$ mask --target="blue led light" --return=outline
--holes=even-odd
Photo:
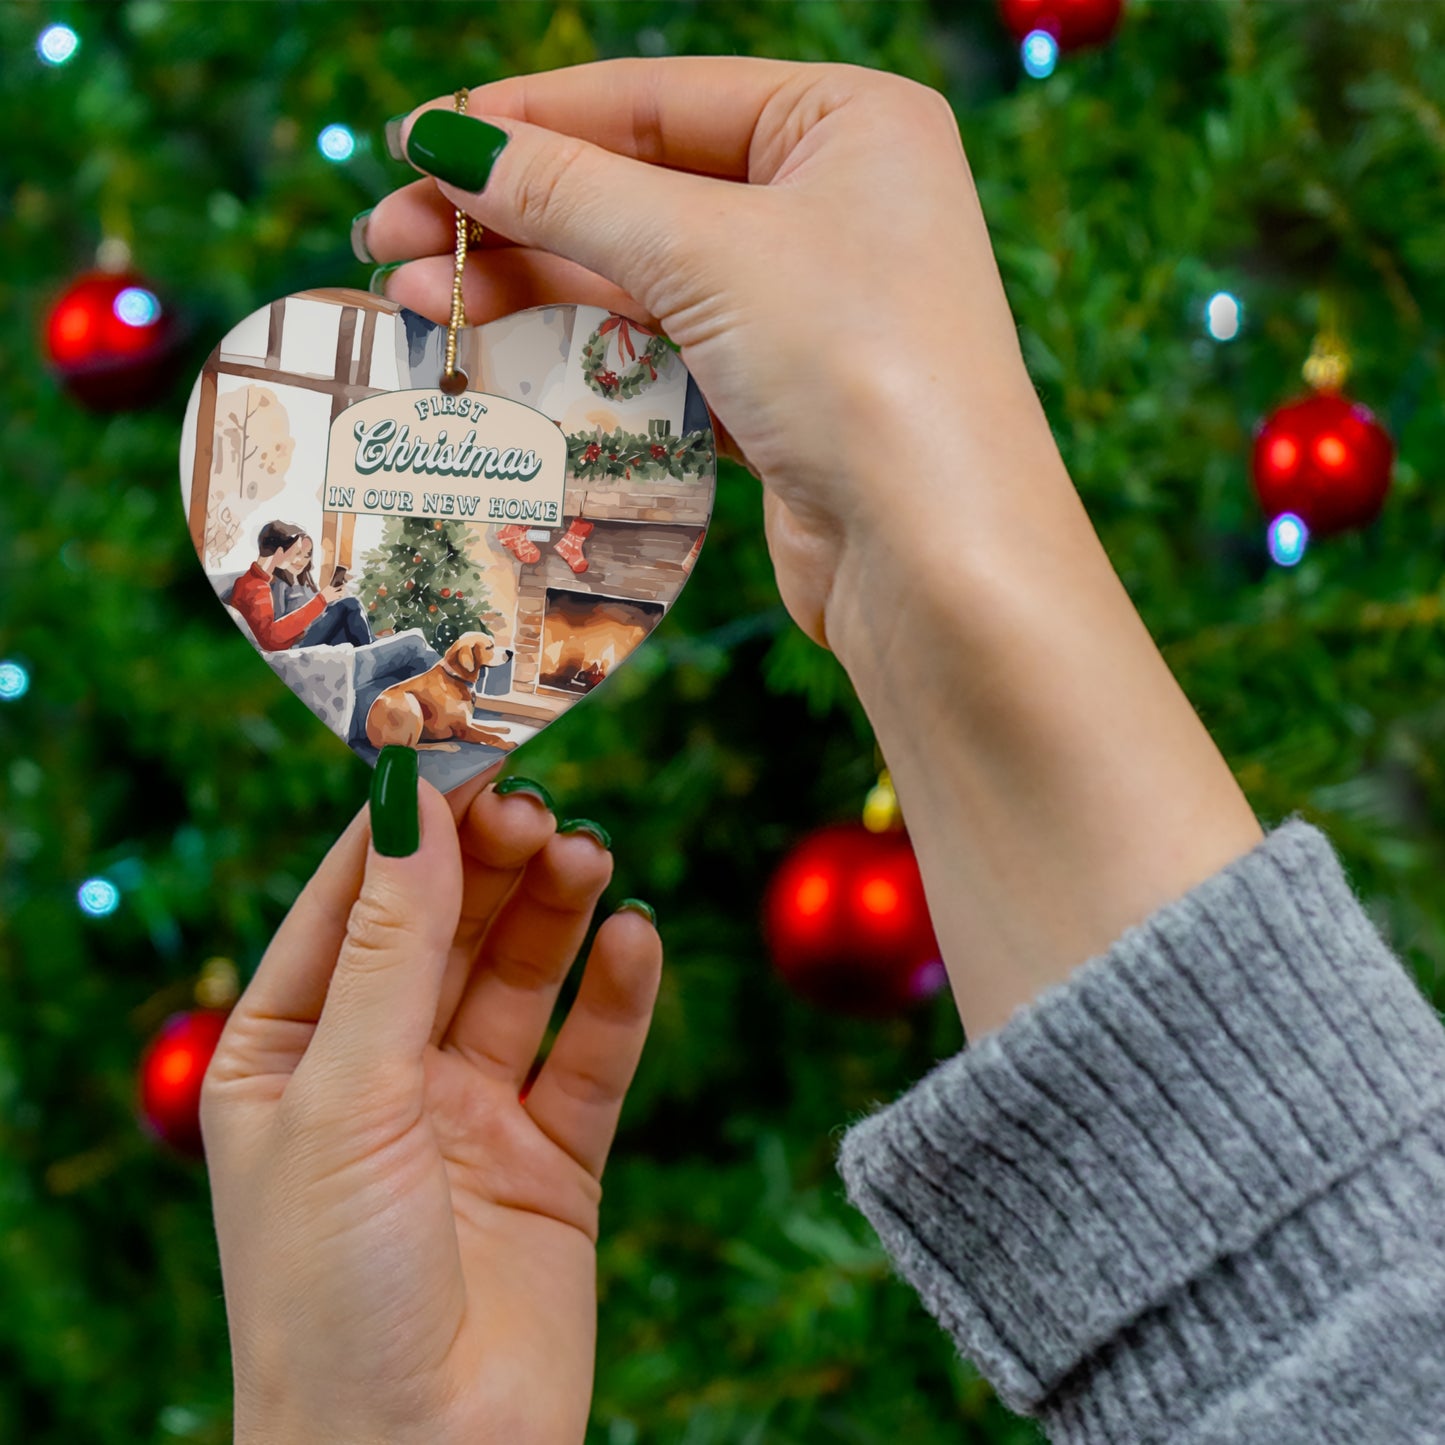
[[[161,306],[157,297],[147,289],[136,287],[127,287],[118,294],[113,304],[113,312],[119,320],[132,327],[143,327],[154,323],[161,315]]]
[[[46,28],[40,35],[36,43],[36,51],[42,61],[50,66],[60,66],[72,59],[79,47],[79,39],[75,31],[65,24],[55,24]]]
[[[1056,66],[1059,53],[1059,46],[1054,36],[1047,31],[1041,29],[1030,32],[1021,45],[1021,56],[1024,69],[1031,77],[1040,79],[1050,77]]]
[[[29,687],[29,674],[23,665],[12,661],[0,662],[0,701],[8,702],[17,700],[26,694]]]
[[[1272,559],[1281,566],[1294,566],[1300,561],[1304,554],[1309,538],[1308,528],[1302,519],[1293,513],[1285,512],[1276,517],[1270,524],[1268,532],[1268,547]]]
[[[1243,306],[1231,293],[1221,291],[1210,298],[1205,309],[1205,324],[1209,335],[1218,341],[1229,341],[1239,334],[1243,320]]]
[[[322,154],[329,160],[336,163],[344,162],[352,156],[356,147],[355,137],[349,128],[340,124],[333,124],[325,127],[318,136],[317,144]]]
[[[104,917],[114,912],[120,901],[120,893],[116,886],[107,879],[97,877],[86,880],[79,889],[77,896],[80,908],[87,914],[94,917]]]

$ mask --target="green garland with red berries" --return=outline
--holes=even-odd
[[[710,431],[697,430],[678,437],[663,433],[605,433],[597,430],[571,434],[567,437],[568,473],[580,480],[593,480],[606,477],[652,480],[668,477],[678,480],[694,480],[716,460]]]

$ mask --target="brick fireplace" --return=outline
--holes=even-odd
[[[542,553],[537,562],[518,564],[517,610],[512,634],[515,653],[509,692],[487,696],[481,706],[489,712],[531,721],[549,721],[606,677],[656,626],[698,557],[710,509],[710,489],[702,483],[664,479],[632,483],[610,478],[598,484],[571,483],[565,490],[563,526],[529,533]],[[594,524],[583,545],[587,569],[578,573],[552,548],[579,515]]]

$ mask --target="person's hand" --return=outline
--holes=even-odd
[[[455,204],[483,222],[490,238],[469,256],[463,287],[468,321],[476,325],[528,306],[572,302],[603,306],[663,330],[676,343],[724,431],[724,443],[763,480],[767,537],[783,601],[804,631],[836,651],[858,608],[875,605],[862,584],[866,560],[881,548],[916,551],[921,527],[946,535],[958,562],[970,547],[983,558],[999,525],[1027,529],[1034,495],[1047,478],[1070,488],[1022,356],[953,113],[939,93],[903,78],[857,67],[718,57],[609,61],[499,81],[471,90],[468,116],[454,116],[450,97],[415,111],[388,137],[431,176],[381,199],[364,225],[364,242],[378,262],[420,258],[387,274],[386,296],[439,322],[450,315]],[[490,121],[509,137],[481,184],[497,138]]]
[[[550,810],[525,794],[500,795],[476,782],[446,797],[420,784],[420,848],[405,858],[377,854],[364,809],[332,848],[292,908],[227,1023],[203,1083],[201,1117],[233,1353],[237,1443],[581,1445],[589,1412],[595,1350],[595,1250],[603,1168],[649,1024],[661,972],[661,942],[649,920],[631,909],[613,914],[598,930],[577,997],[532,1088],[521,1096],[562,984],[612,872],[612,855],[586,832],[559,833]]]
[[[377,261],[413,260],[386,275],[386,296],[440,322],[450,314],[455,205],[489,228],[463,275],[468,321],[481,324],[523,307],[580,301],[630,315],[675,340],[721,426],[720,439],[763,480],[766,535],[783,603],[805,632],[839,656],[871,721],[908,821],[943,958],[969,1035],[975,1038],[1146,916],[1254,845],[1261,831],[1232,774],[1150,638],[1079,501],[1026,366],[954,115],[942,95],[905,79],[856,67],[717,57],[611,61],[509,79],[472,89],[465,118],[441,97],[388,128],[388,143],[429,176],[380,200],[362,230]]]
[[[340,600],[345,594],[344,584],[336,584],[319,589],[328,606]]]

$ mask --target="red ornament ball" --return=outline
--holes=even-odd
[[[1035,30],[1044,30],[1053,36],[1062,52],[1105,42],[1113,35],[1121,16],[1124,0],[998,0],[1001,19],[1015,39],[1021,43]]]
[[[764,931],[776,970],[795,993],[832,1011],[861,1018],[898,1014],[938,992],[946,980],[913,849],[903,830],[873,833],[858,822],[828,826],[804,838],[785,859],[771,881],[764,902]]]
[[[1301,517],[1312,535],[1327,535],[1366,526],[1377,517],[1388,493],[1395,449],[1390,437],[1368,408],[1334,392],[1318,392],[1279,407],[1257,427],[1252,456],[1252,479],[1259,503],[1270,520],[1287,511]]]
[[[437,612],[438,608],[436,604],[430,604],[428,608],[429,613],[433,614]]]
[[[62,293],[47,316],[44,345],[50,363],[71,395],[94,410],[118,410],[140,406],[154,399],[171,378],[177,355],[175,322],[146,281],[131,272],[91,272],[80,277]]]
[[[422,562],[423,558],[421,554],[414,554],[413,559],[412,558],[414,564],[418,564]]]
[[[377,594],[378,598],[383,598],[387,596],[387,592],[388,590],[384,584],[377,587]]]
[[[140,1062],[138,1084],[138,1114],[145,1129],[180,1152],[201,1158],[204,1154],[199,1118],[200,1088],[229,1014],[226,1010],[203,1009],[171,1015],[145,1050]]]
[[[447,588],[442,588],[440,594],[443,599],[451,597],[451,589]]]

